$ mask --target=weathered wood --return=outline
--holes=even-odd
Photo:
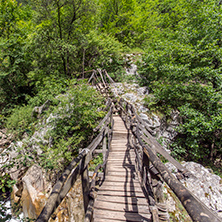
[[[94,220],[95,222],[100,218],[104,219],[105,222],[108,219],[114,219],[118,221],[124,220],[123,221],[140,222],[142,221],[151,222],[151,218],[150,214],[142,214],[127,212],[118,212],[106,210],[107,211],[102,210],[94,209]]]
[[[86,213],[89,202],[89,180],[88,167],[88,163],[91,159],[91,155],[89,154],[83,158],[81,163],[83,170],[83,172],[81,174],[82,185],[83,199],[85,213]]]
[[[113,187],[107,185],[103,185],[100,189],[100,191],[119,191],[117,192],[121,191],[119,192],[124,191],[126,193],[130,192],[135,193],[135,192],[138,193],[136,192],[142,193],[142,190],[140,186],[136,186],[132,185],[131,186],[127,186],[124,184],[120,184],[122,185],[118,185],[112,186]]]
[[[148,132],[145,133],[150,135],[146,135],[149,137],[147,137],[143,135],[141,135],[143,140],[153,147],[154,148],[156,152],[160,154],[170,162],[181,172],[188,173],[186,168],[185,168],[168,153],[167,152],[165,149],[163,149],[161,145],[153,138],[152,137]]]
[[[126,208],[126,204],[124,203],[117,203],[119,202],[114,203],[98,200],[96,200],[95,203],[98,202],[97,206],[97,210],[98,209],[108,210],[115,211],[119,212],[118,211],[140,213],[149,214],[149,209],[147,205],[146,206],[144,205],[131,204],[127,203],[127,210]]]
[[[122,165],[118,165],[112,164],[110,163],[108,167],[107,167],[109,171],[113,171],[111,170],[116,171],[121,171],[119,172],[129,171],[135,171],[135,166],[134,165],[130,165],[130,163],[128,166],[124,166],[124,168]]]
[[[97,69],[99,73],[102,80],[102,82],[104,85],[104,87],[106,87],[106,83],[105,82],[102,74],[101,69]]]
[[[117,203],[126,203],[126,202],[130,204],[134,204],[148,206],[147,201],[144,197],[135,197],[131,196],[133,197],[119,196],[112,196],[100,195],[98,194],[96,199],[97,201],[99,200],[108,202]]]
[[[116,182],[112,181],[109,181],[105,180],[105,183],[104,181],[103,186],[110,187],[117,186],[115,187],[128,188],[126,189],[130,188],[129,189],[133,187],[141,187],[140,183],[136,181],[131,181],[123,183],[120,181],[114,181]]]
[[[84,222],[91,222],[92,217],[94,208],[93,207],[94,203],[94,199],[90,199],[87,209],[86,213],[85,214]]]
[[[77,177],[77,176],[80,172],[80,168],[79,164],[73,171],[73,168],[78,164],[81,159],[85,157],[85,156],[89,151],[88,149],[84,149],[69,165],[63,173],[53,188],[53,189],[48,199],[46,204],[36,221],[37,222],[44,222],[48,221],[52,214],[58,206],[66,194],[67,192],[71,187],[71,186],[75,181]],[[68,185],[64,187],[63,194],[60,196],[63,186],[67,180],[68,178]]]
[[[105,176],[105,181],[99,189],[96,201],[94,207],[95,208],[94,215],[94,221],[97,221],[97,218],[101,218],[101,212],[97,210],[108,212],[109,217],[103,217],[105,221],[112,218],[111,213],[118,215],[118,214],[123,215],[120,217],[116,217],[116,220],[122,220],[124,213],[127,217],[129,211],[133,212],[133,208],[135,213],[130,220],[136,221],[140,216],[140,211],[147,214],[149,218],[150,216],[149,208],[138,180],[135,172],[135,168],[134,164],[135,156],[133,149],[128,149],[127,144],[127,131],[123,124],[123,122],[120,117],[114,116],[115,124],[114,122],[113,139],[111,144],[111,148],[107,162],[108,175]],[[137,197],[140,203],[143,198],[143,204],[138,206]],[[125,216],[124,221],[128,221],[130,219]],[[121,202],[117,202],[121,199]],[[99,215],[96,214],[99,212]]]
[[[106,70],[103,70],[103,71],[110,81],[111,83],[115,83],[111,77],[109,75]]]
[[[150,208],[152,215],[152,221],[155,222],[159,222],[158,210],[155,205],[153,208],[153,206],[151,207]]]
[[[106,177],[106,181],[114,181],[119,182],[117,181],[122,182],[126,182],[124,183],[131,181],[136,182],[134,181],[138,182],[137,178],[124,177],[114,176],[110,176],[109,173]]]
[[[106,136],[103,137],[102,145],[102,149],[103,153],[102,151],[103,157],[103,162],[105,162],[106,158],[107,146],[106,141],[107,143],[106,139],[107,140]]]
[[[94,77],[94,72],[95,72],[94,70],[88,81],[89,84]]]
[[[148,146],[144,144],[141,138],[141,136],[139,132],[139,128],[137,127],[136,135],[139,140],[140,144],[143,146],[144,151],[156,169],[157,169],[164,180],[176,195],[179,199],[191,217],[193,221],[212,222],[217,222],[221,221],[217,215],[211,211],[202,203],[186,188],[174,177],[161,161],[153,152]]]

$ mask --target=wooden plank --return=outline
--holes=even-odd
[[[140,214],[128,212],[123,212],[107,211],[109,210],[105,211],[96,209],[94,209],[94,215],[95,213],[94,220],[96,222],[97,217],[98,218],[102,218],[105,219],[104,221],[107,219],[123,220],[128,221],[135,222],[139,222],[143,221],[144,222],[151,222],[151,215],[149,214]]]
[[[122,154],[114,153],[110,153],[108,159],[112,159],[115,158],[120,159],[121,157],[122,160],[127,159],[127,161],[130,157],[130,161],[132,159],[135,159],[136,155],[135,154],[131,155],[133,154]]]
[[[137,187],[141,187],[140,183],[136,181],[122,182],[124,181],[114,181],[116,182],[110,181],[105,181],[103,184],[103,186],[125,186],[129,187],[132,186]]]
[[[135,153],[134,150],[130,149],[126,150],[128,149],[125,147],[121,148],[120,146],[119,148],[115,147],[116,148],[112,148],[114,149],[110,151],[115,153],[119,152],[119,154],[134,154]]]
[[[130,171],[128,172],[123,172],[125,171],[120,172],[116,171],[117,172],[113,171],[111,171],[107,173],[109,174],[107,175],[112,176],[118,176],[127,178],[128,177],[133,177],[137,178],[136,172],[131,173]]]
[[[140,186],[127,186],[123,184],[124,185],[119,185],[111,186],[104,184],[100,190],[105,191],[114,191],[129,192],[133,192],[131,193],[138,192],[142,192],[142,190]]]
[[[138,182],[138,179],[136,178],[132,178],[126,177],[128,178],[124,177],[114,176],[106,175],[105,180],[106,181],[111,181],[116,182],[120,181],[118,182],[134,181]]]
[[[134,167],[135,169],[135,165],[132,163],[125,163],[125,164],[121,162],[117,161],[114,161],[108,160],[108,164],[110,167],[114,167],[118,168],[123,167]]]
[[[112,160],[118,160],[122,162],[126,162],[126,163],[130,161],[131,162],[135,160],[135,157],[131,156],[133,157],[128,157],[128,158],[123,156],[119,156],[117,155],[115,156],[109,156],[109,158],[107,159]]]
[[[98,195],[96,199],[98,201],[103,201],[115,203],[124,203],[126,202],[130,204],[135,204],[148,206],[147,199],[146,199],[143,197],[131,197],[115,196],[110,196],[102,195]]]
[[[128,149],[127,144],[127,131],[120,117],[114,117],[114,127],[113,138],[111,144],[111,148],[107,162],[107,167],[108,173],[105,177],[105,181],[99,189],[95,203],[94,208],[94,222],[107,221],[105,222],[129,221],[133,222],[142,221],[151,221],[151,215],[149,211],[149,207],[146,199],[143,193],[135,171],[135,159],[136,155],[133,149]]]
[[[119,150],[115,149],[115,152],[113,151],[110,152],[109,156],[114,155],[119,156],[123,156],[123,157],[127,155],[134,156],[135,158],[135,152],[131,152],[133,151],[129,152],[128,151],[126,152],[121,151],[123,150]]]
[[[107,167],[108,171],[113,171],[124,172],[129,171],[127,172],[134,171],[135,173],[135,167],[130,165],[128,166],[123,166],[121,165],[117,166],[113,164],[114,165],[110,165]]]
[[[136,192],[124,191],[120,191],[104,190],[100,190],[99,193],[100,195],[113,196],[132,197],[144,197],[144,195],[142,191],[140,192]]]
[[[125,221],[124,222],[127,220],[123,219],[125,220],[121,220],[117,219],[119,220],[111,219],[107,219],[106,217],[105,222],[121,222]],[[95,222],[104,222],[104,218],[96,218],[97,219],[93,221]]]
[[[96,201],[94,207],[94,209],[100,209],[104,210],[119,211],[132,212],[137,213],[150,214],[148,207],[149,206],[140,205],[142,206],[135,204],[130,204],[126,202],[127,203],[114,203],[103,201]]]
[[[137,175],[134,167],[118,168],[116,167],[118,166],[113,167],[109,167],[111,166],[107,167],[108,171],[107,175],[105,176],[110,177],[112,176],[117,177],[121,176],[125,179],[123,180],[119,180],[122,181],[126,181],[126,179],[128,179],[132,177],[135,177],[133,178],[137,179]]]
[[[124,153],[124,154],[128,153],[126,154],[131,153],[129,154],[133,153],[132,154],[135,152],[126,152],[126,148],[111,148],[110,151],[112,153]]]
[[[134,163],[134,162],[136,155],[127,155],[129,154],[125,155],[121,155],[110,153],[108,159],[110,160],[114,160],[112,159],[116,160],[114,159],[121,160],[123,162],[129,162],[129,161]]]

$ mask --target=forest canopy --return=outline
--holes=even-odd
[[[24,110],[44,103],[49,97],[62,92],[70,80],[87,77],[83,72],[98,68],[107,69],[118,80],[122,79],[122,71],[124,67],[124,54],[131,52],[142,52],[142,62],[138,63],[138,71],[140,75],[140,84],[148,86],[152,95],[145,100],[149,109],[160,112],[170,119],[171,110],[179,110],[182,122],[177,130],[179,134],[171,146],[174,154],[190,159],[199,160],[209,159],[215,161],[222,156],[222,78],[221,74],[222,44],[222,10],[221,1],[209,0],[104,0],[29,0],[0,0],[0,97],[1,127],[5,126],[7,122],[19,110]]]

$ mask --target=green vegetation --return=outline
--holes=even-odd
[[[56,129],[47,136],[53,138],[54,142],[52,148],[43,147],[44,155],[49,155],[51,160],[46,163],[43,157],[33,158],[49,168],[55,167],[55,162],[64,158],[58,167],[70,160],[72,155],[78,152],[77,148],[86,144],[87,138],[91,138],[90,130],[95,126],[97,120],[105,114],[101,111],[103,99],[98,96],[90,98],[95,93],[78,79],[86,78],[90,70],[98,68],[105,68],[116,81],[131,81],[130,77],[125,78],[122,73],[127,64],[123,57],[128,53],[134,53],[141,79],[141,84],[148,86],[151,94],[146,100],[147,106],[152,110],[169,118],[172,110],[179,110],[182,124],[178,128],[178,135],[171,147],[172,152],[175,156],[202,162],[222,160],[222,154],[221,140],[222,134],[222,77],[221,73],[222,43],[221,2],[212,0],[193,1],[181,0],[176,1],[168,0],[54,0],[47,1],[43,0],[20,1],[12,0],[0,0],[0,107],[1,127],[6,127],[14,131],[14,135],[21,139],[24,134],[31,136],[35,130],[40,117],[33,113],[34,108],[43,105],[46,101],[50,101],[50,105],[42,113],[48,117],[50,113],[61,117],[52,121]],[[72,108],[71,114],[66,112]]]
[[[171,146],[174,154],[188,159],[206,162],[207,158],[211,161],[222,156],[221,142],[222,130],[222,102],[221,48],[221,6],[216,4],[215,1],[180,1],[176,2],[168,1],[164,1],[159,5],[157,10],[160,16],[160,20],[159,27],[161,32],[154,43],[150,44],[149,53],[144,55],[144,64],[141,70],[141,74],[145,77],[145,84],[148,84],[155,97],[148,96],[147,101],[148,106],[165,113],[169,117],[173,109],[179,110],[182,119],[182,123],[177,129],[179,133],[175,141]],[[165,3],[169,3],[166,8]]]
[[[17,182],[15,180],[11,180],[9,175],[7,174],[5,174],[1,176],[0,179],[0,193],[5,193],[7,191],[12,191],[12,189],[13,185]]]

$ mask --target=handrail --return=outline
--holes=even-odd
[[[150,204],[150,208],[152,215],[153,221],[159,221],[159,217],[167,222],[168,217],[165,213],[165,207],[158,202],[156,195],[153,191],[150,183],[150,179],[158,183],[164,180],[176,195],[184,206],[193,221],[210,222],[217,222],[221,221],[217,215],[207,207],[176,179],[156,155],[156,153],[159,153],[172,163],[178,170],[182,174],[187,177],[193,176],[190,172],[165,151],[153,136],[154,132],[137,114],[133,105],[121,98],[120,100],[112,100],[111,98],[106,106],[110,108],[107,114],[94,130],[94,132],[100,132],[97,136],[87,148],[83,149],[80,153],[70,164],[63,173],[55,185],[45,206],[36,221],[37,222],[46,222],[61,202],[62,200],[76,181],[78,175],[81,175],[82,179],[82,184],[84,196],[85,218],[85,222],[91,221],[95,196],[95,192],[96,178],[98,174],[98,170],[102,167],[104,178],[106,173],[106,165],[111,143],[113,128],[113,120],[112,115],[115,103],[115,109],[119,111],[129,133],[129,138],[128,145],[134,148],[136,155],[136,168],[144,193]],[[108,82],[115,83],[105,70],[101,71],[99,68],[98,70],[94,70],[88,82],[89,83],[93,80],[95,80],[97,89],[107,97],[110,94]],[[102,150],[98,151],[103,153],[103,164],[99,164],[96,168],[90,183],[89,184],[88,165],[101,142],[102,142]],[[159,206],[162,212],[158,212]],[[99,72],[100,78],[97,75]]]
[[[141,127],[141,121],[138,117],[133,106],[126,101],[122,99],[117,103],[117,105],[121,111],[122,118],[127,126],[130,124],[130,130],[134,136],[139,142],[143,153],[153,165],[162,178],[176,195],[179,199],[189,214],[193,221],[198,222],[196,221],[207,222],[218,222],[222,220],[203,203],[196,197],[185,187],[184,187],[180,181],[176,179],[156,155],[156,152],[162,155],[172,163],[176,166],[176,167],[183,175],[188,177],[193,176],[192,174],[171,156],[170,156],[147,130],[146,131],[142,125]],[[145,162],[143,156],[143,162],[144,166],[149,167],[149,163]],[[130,115],[127,109],[130,107]],[[138,155],[135,156],[138,158]]]
[[[83,149],[79,155],[72,161],[62,174],[56,184],[55,184],[49,197],[46,204],[41,213],[37,219],[36,222],[39,222],[48,221],[50,217],[57,207],[61,201],[60,199],[59,201],[59,195],[65,183],[70,176],[73,169],[77,169],[78,172],[80,170],[79,165],[76,167],[75,167],[80,161],[85,156],[86,156],[89,151],[89,149]]]
[[[121,99],[118,105],[123,112],[129,117],[127,110],[125,110],[122,104],[122,103],[126,103],[126,107],[129,108],[130,106],[130,112],[133,113],[133,116],[129,118],[135,118],[137,121],[138,126],[139,124],[140,129],[143,133],[142,135],[144,140],[149,144],[150,144],[155,151],[156,152],[160,154],[175,166],[179,171],[180,172],[187,176],[191,176],[192,174],[177,161],[164,150],[163,148],[151,134],[149,131],[149,130],[148,126],[140,124],[144,122],[140,120],[142,119],[137,115],[137,114],[132,104],[130,104],[126,101],[122,99]]]
[[[89,187],[88,166],[89,162],[92,160],[92,156],[94,151],[100,144],[105,138],[106,141],[106,135],[108,138],[108,143],[103,149],[103,154],[107,160],[107,157],[113,128],[113,122],[112,115],[113,108],[112,104],[108,113],[104,118],[99,124],[99,129],[102,125],[100,132],[87,148],[83,149],[76,158],[74,158],[62,174],[59,179],[54,186],[45,206],[35,222],[44,222],[48,221],[51,216],[62,201],[63,199],[74,184],[77,179],[77,176],[80,175],[82,176],[82,181],[84,196],[84,202],[85,210],[86,212],[89,202],[89,190],[86,189]],[[106,163],[105,161],[102,167],[105,167]]]

